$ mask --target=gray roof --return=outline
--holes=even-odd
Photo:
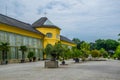
[[[40,34],[44,35],[42,33],[34,29],[30,24],[26,23],[23,22],[10,17],[0,14],[0,23],[6,24],[12,26],[23,29],[29,31],[34,32]]]
[[[52,28],[56,28],[61,29],[53,24],[43,24],[49,19],[46,17],[41,17],[41,18],[32,24],[32,26],[36,28],[37,27]]]
[[[73,41],[64,36],[60,35],[60,40],[65,41],[71,43],[75,43]]]

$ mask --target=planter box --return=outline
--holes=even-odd
[[[58,61],[45,61],[45,68],[58,68]]]

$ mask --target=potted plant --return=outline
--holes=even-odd
[[[75,63],[79,63],[80,60],[78,59],[82,56],[82,52],[80,50],[75,47],[73,47],[72,50],[72,55],[74,59]]]
[[[35,62],[36,61],[36,57],[34,55],[33,57],[33,62]]]
[[[7,51],[9,51],[9,43],[5,42],[6,43],[2,42],[1,41],[0,47],[0,51],[2,51],[2,60],[1,64],[7,64],[8,63],[7,58]]]
[[[49,61],[45,61],[45,67],[49,67],[56,68],[58,67],[58,63],[57,59],[58,61],[62,48],[61,50],[61,45],[59,41],[57,44],[56,42],[54,46],[50,44],[47,45],[44,51],[46,54],[51,56],[51,60]]]
[[[20,49],[18,50],[22,51],[22,58],[21,63],[24,63],[25,61],[25,51],[27,51],[27,47],[25,46],[20,46]]]
[[[60,60],[62,61],[62,65],[66,65],[65,59],[66,60],[68,59],[71,58],[71,52],[69,48],[67,48],[69,47],[65,45],[63,46],[61,45],[60,53],[60,57],[61,59]]]
[[[29,58],[29,62],[32,62],[32,58],[34,57],[34,52],[31,51],[29,52],[27,57]]]

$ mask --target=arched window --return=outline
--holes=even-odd
[[[48,33],[47,32],[46,37],[51,38],[52,38],[52,33]]]

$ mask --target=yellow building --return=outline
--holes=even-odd
[[[0,42],[6,42],[10,43],[10,49],[7,55],[7,58],[6,59],[10,62],[17,62],[21,60],[21,54],[22,56],[20,49],[19,51],[20,46],[24,45],[27,46],[28,50],[25,53],[25,57],[27,61],[27,58],[28,52],[33,51],[35,53],[35,57],[38,59],[43,59],[43,49],[47,46],[45,45],[50,44],[54,45],[56,42],[61,41],[62,44],[67,45],[70,47],[75,45],[71,40],[61,35],[60,36],[60,31],[61,29],[53,24],[47,17],[43,17],[38,20],[31,25],[32,24],[25,23],[21,21],[14,19],[4,15],[0,14]],[[3,55],[2,57],[2,53],[0,50],[0,60],[1,62]]]

